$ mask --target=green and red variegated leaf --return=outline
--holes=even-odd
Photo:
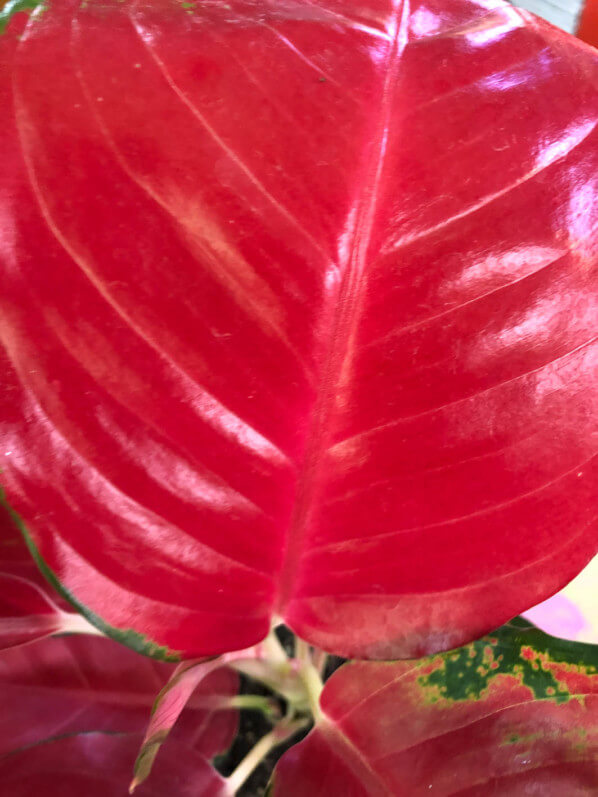
[[[269,793],[274,797],[384,797],[422,797],[426,795],[470,797],[541,795],[545,797],[592,797],[598,783],[598,647],[554,639],[519,620],[487,637],[457,650],[415,661],[388,663],[351,663],[342,667],[326,683],[321,701],[323,715],[305,741],[288,751],[277,765]]]
[[[136,752],[142,737],[136,734],[117,735],[101,733],[87,733],[78,735],[45,740],[31,748],[13,751],[12,755],[0,758],[0,792],[11,797],[31,797],[36,794],[51,797],[124,797],[127,793],[127,786]],[[199,752],[180,743],[167,748],[162,757],[162,765],[150,783],[142,785],[137,794],[141,797],[230,797],[225,781]]]
[[[39,571],[16,525],[5,508],[0,503],[0,650],[30,642],[57,633],[98,633],[97,629],[80,615],[68,610],[66,603],[50,586]]]
[[[1,439],[2,483],[47,573],[101,630],[153,656],[199,657],[247,647],[264,638],[275,615],[312,644],[343,655],[385,658],[422,655],[476,638],[563,587],[596,553],[597,434],[598,60],[593,49],[499,0],[277,0],[198,3],[54,0],[2,38],[0,240]]]
[[[57,736],[92,732],[127,733],[139,734],[138,743],[142,740],[150,711],[157,695],[172,675],[173,666],[141,656],[106,638],[77,635],[43,640],[31,645],[4,651],[0,655],[0,755],[8,755],[15,750],[32,746]],[[173,739],[209,758],[226,751],[233,739],[237,728],[237,712],[233,710],[218,710],[214,697],[236,695],[238,680],[237,674],[225,668],[209,674],[196,690],[172,735]],[[132,756],[128,777],[124,783],[125,791],[132,777],[135,755]]]

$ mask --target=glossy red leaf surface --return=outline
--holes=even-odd
[[[59,607],[52,603],[44,592],[34,584],[21,578],[0,573],[0,650],[27,643],[56,633],[88,630],[97,633],[96,629],[78,614],[62,612]]]
[[[7,509],[0,502],[0,572],[20,577],[36,583],[40,588],[48,586],[36,565],[17,526],[13,521]]]
[[[4,38],[5,118],[3,125],[1,339],[5,349],[2,401],[2,483],[46,565],[91,620],[134,647],[159,656],[197,656],[244,648],[265,636],[274,613],[311,643],[348,656],[387,657],[419,655],[472,639],[560,589],[596,552],[597,249],[598,63],[593,49],[501,2],[350,0],[202,3],[56,2],[34,12],[22,36]]]
[[[0,653],[0,757],[58,736],[94,732],[135,734],[138,746],[131,759],[123,794],[131,781],[135,759],[155,698],[172,674],[173,666],[143,657],[108,639],[85,636],[68,636],[48,639]],[[237,711],[215,711],[206,705],[214,696],[236,694],[238,677],[231,670],[221,669],[207,677],[194,693],[164,749],[178,741],[208,758],[225,751],[233,740],[237,727]]]
[[[60,596],[52,590],[39,571],[25,544],[19,531],[4,507],[0,505],[0,650],[26,643],[60,632],[86,632],[97,633],[96,629],[80,615],[68,610]]]
[[[138,735],[114,735],[93,733],[49,740],[32,748],[20,751],[0,760],[0,789],[13,797],[29,797],[40,794],[50,797],[117,797],[127,795],[127,786],[136,751],[142,737]],[[229,794],[224,780],[199,753],[182,745],[175,745],[163,755],[162,766],[151,782],[142,785],[136,793],[139,797],[222,797]]]
[[[404,663],[354,663],[341,667],[326,684],[321,700],[324,716],[305,740],[285,753],[276,768],[270,793],[272,797],[422,797],[426,795],[470,797],[523,797],[528,795],[586,797],[595,795],[598,782],[598,647],[564,642],[545,635],[541,631],[503,628],[494,635],[447,654]]]

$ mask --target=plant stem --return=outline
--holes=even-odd
[[[302,663],[306,662],[311,661],[310,647],[307,642],[297,636],[295,638],[295,655],[296,659]]]
[[[274,699],[257,695],[244,694],[231,697],[221,705],[222,708],[232,708],[252,710],[257,710],[263,712],[266,716],[278,719],[281,715],[279,704]]]
[[[308,696],[311,713],[315,723],[323,717],[320,705],[320,696],[323,689],[323,684],[320,675],[311,662],[300,667],[299,674],[303,682]]]
[[[263,712],[267,717],[276,720],[280,719],[282,715],[279,704],[276,699],[260,695],[246,694],[239,695],[210,695],[200,696],[192,698],[192,705],[196,708],[200,708],[213,711],[236,709],[255,710]]]
[[[292,668],[289,662],[285,668],[279,665],[272,665],[267,659],[246,659],[230,663],[234,669],[248,677],[258,681],[280,695],[288,702],[299,708],[305,703],[305,689],[301,679],[295,669]]]
[[[328,654],[324,651],[320,649],[315,649],[312,657],[313,663],[319,674],[322,678],[324,673],[328,659]]]
[[[295,654],[299,666],[298,673],[304,685],[308,698],[311,711],[314,721],[318,721],[322,716],[319,699],[323,688],[323,683],[318,669],[314,666],[310,646],[303,640],[296,636]]]
[[[288,657],[275,632],[273,627],[270,632],[262,644],[266,657],[271,663],[281,665],[288,665],[289,661]]]
[[[303,719],[290,722],[283,720],[268,733],[260,739],[253,748],[226,779],[230,794],[234,795],[252,773],[274,748],[284,742],[300,730],[309,724],[309,720]]]

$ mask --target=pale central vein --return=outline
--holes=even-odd
[[[316,497],[323,456],[328,446],[331,435],[331,424],[340,385],[352,362],[355,345],[355,337],[363,295],[364,279],[385,162],[394,95],[402,55],[407,43],[407,28],[409,16],[409,0],[395,0],[392,18],[389,22],[388,47],[375,142],[366,164],[361,188],[347,215],[347,227],[341,237],[339,258],[341,278],[330,291],[323,317],[323,328],[330,329],[328,346],[320,373],[320,389],[313,410],[305,447],[304,459],[297,485],[296,497],[290,519],[279,582],[277,613],[281,614],[296,588],[296,581],[306,534]]]

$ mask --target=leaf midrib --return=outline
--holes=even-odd
[[[328,345],[323,355],[318,384],[319,389],[312,411],[304,451],[303,461],[299,469],[295,499],[286,536],[281,568],[279,572],[276,611],[281,617],[294,594],[307,531],[317,492],[323,457],[330,444],[332,417],[339,384],[350,360],[363,292],[365,272],[374,224],[386,154],[393,100],[403,52],[407,43],[407,25],[409,17],[409,0],[394,0],[392,17],[388,23],[389,43],[384,70],[375,140],[371,154],[366,162],[360,190],[347,214],[346,254],[340,258],[338,274],[342,275],[329,290],[322,316],[321,328],[328,331]]]

